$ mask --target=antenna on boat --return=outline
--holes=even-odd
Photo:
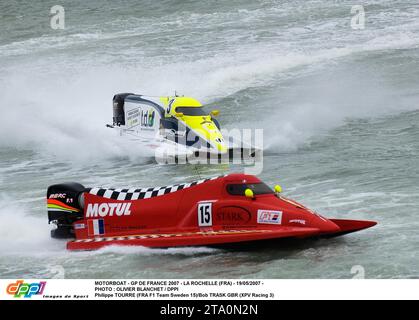
[[[184,95],[179,95],[175,89],[175,91],[174,96],[177,97],[184,97]]]

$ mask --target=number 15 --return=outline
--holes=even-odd
[[[212,203],[199,203],[198,206],[198,225],[201,227],[208,226],[212,226]]]

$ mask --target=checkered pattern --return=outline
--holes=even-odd
[[[127,236],[111,237],[99,237],[87,239],[82,239],[71,241],[77,243],[101,242],[120,241],[143,239],[169,238],[173,237],[194,236],[201,236],[224,235],[244,234],[249,233],[262,233],[271,232],[273,231],[268,229],[264,230],[259,229],[255,230],[226,230],[214,231],[192,232],[183,233],[165,234],[148,234]]]
[[[171,193],[178,191],[197,185],[213,180],[220,178],[225,176],[219,176],[211,178],[207,179],[204,179],[190,183],[182,184],[178,184],[170,186],[157,187],[151,188],[142,188],[138,189],[132,188],[128,189],[100,188],[92,188],[89,192],[90,194],[100,196],[108,199],[121,200],[132,200],[147,199]]]

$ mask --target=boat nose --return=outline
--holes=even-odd
[[[331,221],[322,217],[319,217],[319,218],[321,222],[319,226],[321,233],[333,233],[338,232],[340,231],[340,227],[338,225]]]

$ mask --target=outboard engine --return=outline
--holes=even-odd
[[[134,93],[119,93],[121,94],[116,94],[113,98],[113,125],[116,126],[125,125],[125,121],[124,102],[126,97],[133,94]]]
[[[83,212],[84,202],[83,193],[88,190],[83,185],[76,183],[64,183],[50,186],[47,191],[48,222],[56,224],[57,228],[52,230],[51,231],[51,238],[70,238],[74,237],[73,223],[78,220],[83,218]]]

